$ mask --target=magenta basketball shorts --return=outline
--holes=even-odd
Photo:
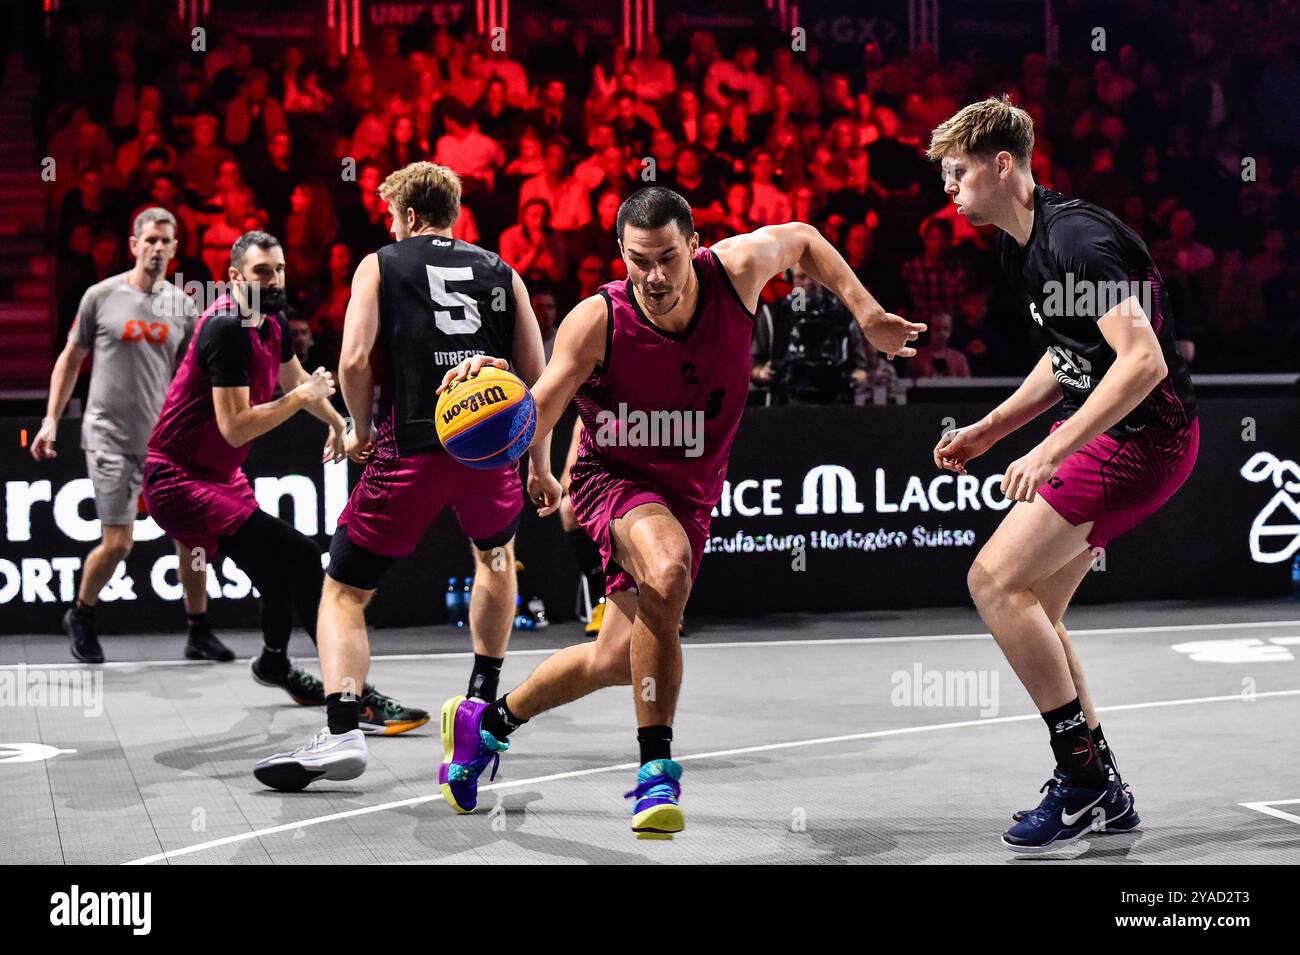
[[[682,501],[646,480],[617,476],[595,461],[580,456],[571,468],[570,498],[578,523],[599,547],[606,578],[606,594],[636,589],[635,579],[615,560],[611,524],[641,504],[658,503],[668,509],[683,528],[691,549],[691,582],[695,581],[699,571],[708,534],[712,508],[704,508]]]
[[[1186,481],[1196,461],[1199,445],[1199,419],[1194,419],[1187,427],[1173,432],[1144,433],[1122,441],[1103,433],[1067,457],[1054,477],[1037,491],[1062,517],[1074,526],[1094,522],[1087,542],[1094,547],[1103,547],[1159,510]],[[1053,431],[1064,422],[1058,421],[1053,426]]]
[[[227,481],[219,481],[193,476],[168,460],[152,456],[147,458],[143,471],[143,494],[149,514],[168,536],[192,551],[201,547],[207,563],[213,563],[218,553],[217,538],[234,533],[259,507],[252,488],[241,468]]]
[[[424,453],[400,456],[394,443],[380,439],[338,520],[340,527],[346,525],[349,541],[377,555],[398,559],[412,553],[432,522],[450,505],[463,533],[483,549],[506,543],[513,535],[523,508],[523,490],[517,463],[492,470],[476,470],[461,464],[440,449]]]

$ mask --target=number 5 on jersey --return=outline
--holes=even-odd
[[[476,300],[462,292],[447,290],[447,282],[469,282],[474,280],[472,267],[445,267],[426,265],[431,298],[435,307],[434,314],[436,327],[445,334],[472,334],[481,327],[481,319]],[[457,307],[463,311],[463,318],[453,318]]]

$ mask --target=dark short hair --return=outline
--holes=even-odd
[[[689,238],[695,232],[690,205],[685,198],[673,190],[660,186],[652,186],[635,190],[620,206],[616,221],[616,235],[621,243],[626,225],[649,230],[664,228],[670,223],[676,223],[683,237]]]
[[[266,250],[280,246],[280,241],[274,236],[264,231],[254,230],[245,233],[238,238],[232,246],[230,256],[230,265],[242,274],[245,256],[249,248],[253,246]]]

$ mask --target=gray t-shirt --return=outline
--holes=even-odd
[[[198,315],[195,305],[180,289],[168,282],[161,283],[154,292],[142,292],[129,284],[126,272],[91,286],[84,294],[68,339],[93,352],[93,367],[81,434],[82,449],[143,456],[184,346],[188,345]]]

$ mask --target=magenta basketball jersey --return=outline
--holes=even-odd
[[[158,421],[148,442],[148,457],[166,459],[193,476],[220,481],[228,480],[244,463],[251,449],[251,442],[237,448],[230,445],[221,433],[216,420],[211,381],[206,370],[199,365],[197,347],[203,327],[209,321],[242,322],[237,306],[224,294],[204,311],[195,327],[191,342],[170,386]],[[246,328],[252,350],[248,384],[250,405],[259,405],[271,400],[277,387],[283,329],[277,316],[267,316],[262,323],[262,331],[251,326]]]
[[[717,256],[708,248],[699,249],[692,263],[700,286],[695,311],[686,329],[676,334],[655,326],[637,303],[630,280],[608,283],[598,291],[607,302],[609,324],[604,361],[580,388],[575,399],[584,424],[579,457],[591,457],[613,474],[647,481],[685,503],[709,509],[720,499],[729,453],[747,401],[754,316],[746,309]]]

